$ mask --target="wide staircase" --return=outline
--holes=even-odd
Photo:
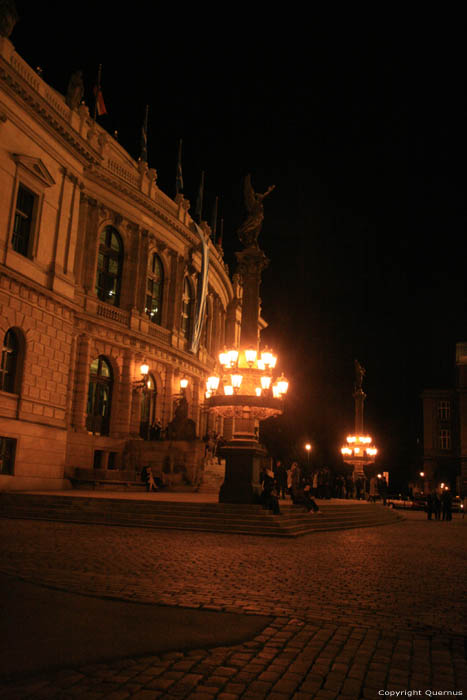
[[[31,519],[162,529],[168,529],[284,537],[296,537],[310,533],[334,530],[376,526],[395,523],[402,517],[391,509],[375,504],[342,501],[320,503],[320,514],[310,514],[300,506],[281,504],[282,515],[275,515],[258,505],[246,505],[142,499],[135,497],[131,499],[84,496],[78,495],[21,493],[0,493],[0,517],[10,518]]]

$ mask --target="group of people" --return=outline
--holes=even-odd
[[[275,471],[268,466],[263,468],[260,475],[260,483],[262,487],[261,498],[262,505],[270,510],[277,515],[281,514],[279,503],[279,497],[285,498],[289,493],[293,503],[299,505],[303,505],[310,514],[317,513],[321,513],[312,495],[312,485],[309,480],[302,472],[297,462],[292,462],[288,471],[282,463],[278,460]]]
[[[437,492],[428,493],[426,501],[427,520],[431,520],[433,516],[435,520],[439,520],[448,521],[452,520],[452,496],[450,490],[444,490],[440,496]]]
[[[376,501],[380,499],[386,505],[388,490],[388,484],[384,476],[375,476],[369,479],[364,476],[356,477],[349,475],[334,473],[326,466],[313,469],[300,468],[297,463],[293,463],[300,469],[301,479],[309,489],[310,494],[316,499],[328,499],[332,498]],[[273,470],[277,495],[284,500],[290,492],[288,483],[292,465],[288,470],[281,460],[277,460]]]

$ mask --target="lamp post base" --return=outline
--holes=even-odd
[[[219,492],[219,503],[250,504],[259,502],[261,491],[259,480],[262,459],[267,456],[267,452],[255,441],[249,441],[233,440],[221,449],[221,455],[226,461],[224,481]]]

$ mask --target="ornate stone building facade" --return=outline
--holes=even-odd
[[[91,118],[84,103],[74,108],[23,61],[8,38],[0,36],[0,338],[3,346],[0,373],[0,489],[61,488],[72,468],[127,468],[134,445],[146,443],[151,425],[157,420],[165,427],[173,417],[174,398],[180,391],[180,378],[189,379],[186,395],[198,437],[205,432],[207,418],[202,409],[206,378],[214,366],[216,354],[225,341],[234,343],[239,331],[239,285],[232,285],[220,251],[209,241],[209,282],[205,318],[199,350],[191,352],[191,339],[202,261],[200,238],[189,214],[189,202],[180,195],[174,201],[158,188],[156,171],[135,160]],[[141,364],[149,365],[145,390],[138,388]]]
[[[460,495],[467,496],[467,343],[457,343],[456,351],[457,388],[453,389],[439,389],[425,390],[422,395],[423,409],[423,468],[428,488],[438,488],[441,482],[446,482]]]

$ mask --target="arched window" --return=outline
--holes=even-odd
[[[2,353],[0,369],[0,390],[11,393],[16,393],[17,389],[17,373],[18,363],[19,345],[17,336],[14,330],[10,329],[6,333],[3,340]]]
[[[145,312],[153,323],[161,324],[162,304],[163,282],[163,268],[161,260],[157,254],[153,253],[150,259],[150,263],[147,280]]]
[[[187,277],[185,277],[184,282],[182,302],[181,323],[181,331],[184,335],[186,339],[189,339],[191,333],[192,327],[193,301],[192,289],[189,281]]]
[[[96,286],[96,291],[98,298],[107,303],[117,306],[119,307],[123,259],[123,246],[119,233],[111,226],[106,226],[101,233],[98,255]]]
[[[142,394],[141,403],[140,436],[145,440],[160,439],[160,426],[156,425],[156,413],[157,387],[153,375],[149,373],[146,386],[143,390]]]
[[[87,414],[86,426],[88,431],[96,434],[107,435],[109,431],[111,403],[113,380],[112,370],[110,364],[103,356],[99,356],[90,364],[90,375],[88,391]]]

